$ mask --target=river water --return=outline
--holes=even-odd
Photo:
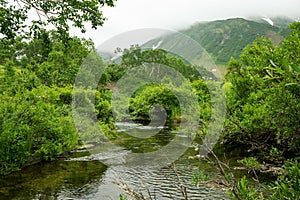
[[[101,146],[95,146],[91,149],[97,149],[96,153],[91,153],[83,150],[76,153],[70,158],[53,162],[43,162],[26,168],[21,171],[5,177],[1,177],[0,182],[0,199],[30,199],[59,199],[68,200],[87,199],[104,200],[108,199],[118,200],[121,194],[126,195],[124,190],[120,189],[119,184],[125,184],[129,188],[142,193],[146,196],[149,194],[159,200],[170,199],[184,199],[178,187],[181,184],[187,188],[188,198],[196,200],[203,199],[228,199],[223,190],[210,187],[205,184],[201,184],[196,187],[191,181],[192,175],[200,169],[211,177],[217,177],[218,175],[215,169],[207,162],[192,158],[198,153],[192,145],[188,147],[184,154],[176,161],[172,165],[159,168],[154,168],[143,165],[128,166],[123,162],[125,157],[131,152],[135,151],[139,152],[151,149],[156,149],[168,143],[174,136],[171,128],[165,128],[147,142],[141,142],[130,137],[116,138],[115,143],[119,147]],[[125,131],[130,125],[121,123],[119,132]],[[140,131],[146,131],[141,128]]]

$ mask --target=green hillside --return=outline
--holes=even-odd
[[[274,17],[270,18],[273,23],[274,23],[274,26],[281,28],[287,28],[289,24],[293,23],[295,20],[292,19],[284,16],[277,16],[279,17]],[[252,18],[250,19],[252,20],[260,23],[264,23],[267,24],[269,23],[262,18],[260,17],[254,17]]]
[[[252,21],[244,20],[246,19],[236,18],[237,19],[220,20],[212,22],[195,24],[188,29],[181,31],[186,34],[201,44],[212,56],[216,63],[221,64],[225,64],[229,61],[230,57],[238,58],[243,48],[247,45],[253,42],[257,36],[265,36],[270,39],[276,44],[279,44],[283,37],[288,34],[288,31],[285,29],[269,25],[269,24]]]
[[[283,37],[288,34],[288,28],[281,28],[276,26],[272,26],[264,21],[260,22],[247,20],[240,18],[235,18],[233,19],[221,20],[209,22],[198,23],[194,25],[187,29],[180,31],[200,43],[202,46],[211,56],[218,65],[226,65],[231,57],[238,58],[244,47],[251,43],[259,36],[265,36],[273,41],[277,46],[282,41]],[[164,38],[160,48],[167,48],[174,45],[174,41],[179,42],[176,38],[176,33],[175,35],[171,35],[166,38]],[[161,38],[154,40],[147,43],[147,45],[157,43]]]

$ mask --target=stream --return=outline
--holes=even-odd
[[[206,199],[228,199],[223,190],[210,187],[205,184],[200,184],[197,188],[191,181],[191,176],[200,169],[211,177],[218,177],[216,170],[207,162],[190,158],[198,154],[193,146],[188,147],[184,154],[170,166],[165,166],[159,169],[141,165],[129,166],[124,163],[124,157],[132,151],[142,152],[159,148],[168,143],[174,136],[171,127],[166,127],[150,139],[145,143],[128,136],[116,139],[115,142],[119,147],[103,146],[99,145],[91,146],[94,151],[96,148],[98,153],[90,153],[90,151],[82,150],[75,153],[68,159],[51,162],[44,162],[24,168],[22,171],[0,178],[0,200],[22,199],[26,200],[37,199],[61,199],[65,200],[94,199],[108,199],[118,200],[121,194],[126,195],[124,190],[120,189],[119,184],[126,184],[128,188],[133,189],[138,192],[142,192],[146,196],[150,193],[152,197],[160,200],[169,199],[184,199],[178,187],[178,183],[182,184],[187,188],[188,198],[193,200]],[[131,127],[131,124],[119,124],[119,131],[120,133]],[[145,131],[142,125],[141,128],[135,130]]]

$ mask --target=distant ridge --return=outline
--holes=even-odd
[[[250,44],[259,36],[264,36],[273,41],[277,46],[282,41],[283,37],[287,35],[289,31],[287,28],[287,24],[292,21],[282,18],[276,18],[271,22],[274,22],[274,26],[262,19],[250,20],[245,19],[241,18],[232,18],[232,19],[212,21],[213,22],[203,22],[195,24],[188,28],[180,31],[198,42],[211,56],[215,62],[219,65],[226,65],[231,57],[237,58],[245,47]],[[177,41],[171,37],[176,37],[176,35],[170,35],[168,39],[166,39],[161,43],[159,48],[166,48],[172,45],[172,42]],[[157,44],[161,39],[156,39],[146,43],[147,46],[151,46]]]
[[[279,16],[281,17],[273,17],[269,18],[274,24],[274,26],[281,28],[285,28],[284,29],[288,27],[288,25],[295,21],[295,20],[292,19],[284,16]],[[251,20],[262,23],[268,23],[262,18],[267,18],[269,17],[264,16],[262,17],[250,17]]]

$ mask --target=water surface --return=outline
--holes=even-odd
[[[125,135],[123,137],[115,138],[114,143],[117,147],[106,146],[104,145],[94,146],[92,152],[97,152],[92,154],[84,151],[76,153],[73,157],[66,160],[62,160],[30,166],[19,172],[0,179],[0,199],[96,199],[109,199],[118,200],[120,194],[125,194],[123,190],[119,188],[118,184],[124,183],[130,188],[145,194],[149,193],[159,199],[183,199],[181,192],[178,188],[178,184],[182,184],[187,188],[188,198],[193,200],[206,199],[228,199],[223,190],[211,188],[204,184],[197,187],[191,183],[191,176],[200,169],[204,170],[210,177],[217,177],[217,173],[213,167],[204,161],[190,158],[198,153],[192,145],[187,150],[176,162],[171,165],[159,169],[150,167],[137,163],[133,166],[126,165],[126,155],[132,152],[149,152],[157,150],[170,142],[174,137],[174,133],[168,128],[166,128],[154,136],[145,140],[141,140]],[[119,133],[126,132],[126,129],[132,128],[130,124],[119,124]],[[135,130],[142,132],[152,127],[140,127]]]

